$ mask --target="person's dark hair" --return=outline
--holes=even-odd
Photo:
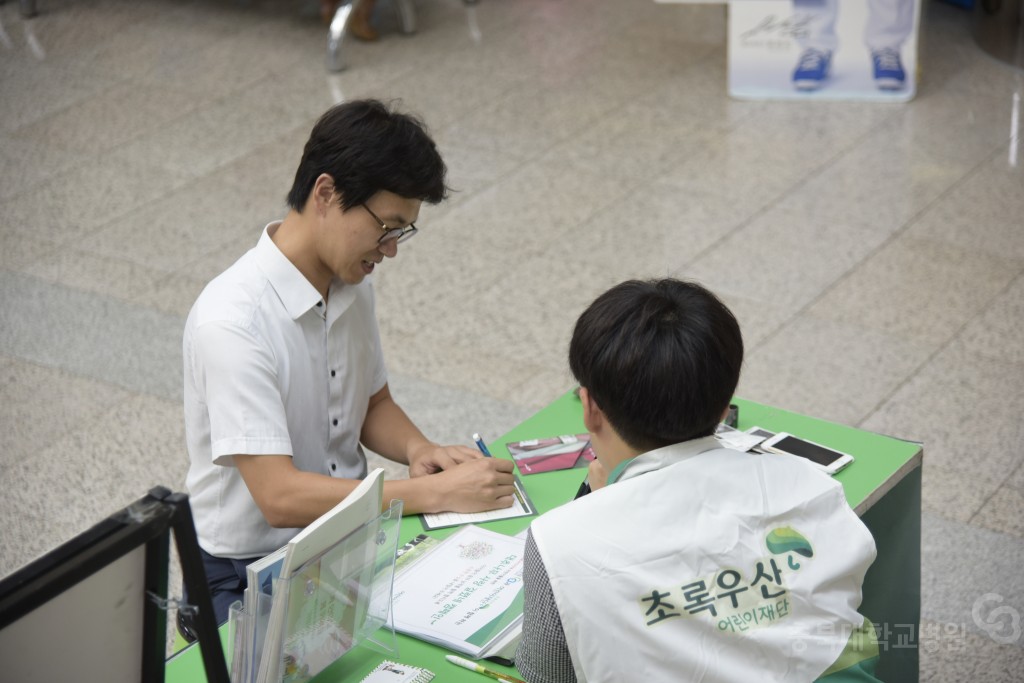
[[[447,197],[448,189],[445,183],[446,167],[423,122],[411,114],[398,112],[378,100],[356,100],[334,106],[322,115],[312,129],[287,198],[288,205],[298,211],[302,211],[319,175],[327,172],[334,180],[335,186],[341,195],[341,207],[346,210],[364,203],[379,191],[389,191],[404,198],[418,199],[435,205]]]
[[[569,366],[579,384],[584,387],[623,440],[632,447],[643,452],[714,433],[738,385],[743,356],[743,344],[739,326],[733,314],[716,296],[698,284],[672,279],[644,281],[633,280],[620,283],[597,298],[578,319],[569,346]]]

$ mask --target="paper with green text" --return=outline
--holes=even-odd
[[[396,630],[476,658],[483,657],[511,631],[521,628],[523,609],[523,558],[525,543],[524,538],[509,536],[468,524],[454,533],[419,559],[406,565],[395,578],[393,596],[394,625]]]

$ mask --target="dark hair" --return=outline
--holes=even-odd
[[[633,280],[620,283],[597,298],[577,320],[569,348],[569,364],[574,377],[589,393],[621,438],[630,446],[643,452],[713,433],[729,404],[738,383],[743,357],[743,344],[738,322],[726,306],[713,294],[698,284],[672,279],[646,281]]]
[[[287,199],[288,205],[298,211],[302,210],[320,174],[327,173],[333,178],[336,189],[342,194],[341,207],[346,210],[364,203],[379,191],[385,190],[405,198],[419,199],[435,204],[446,198],[448,189],[445,183],[446,167],[424,124],[413,115],[397,112],[378,100],[356,100],[334,106],[322,115],[311,131]]]

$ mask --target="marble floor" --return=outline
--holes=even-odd
[[[395,395],[430,436],[463,443],[474,430],[495,439],[571,386],[564,353],[574,317],[595,295],[620,279],[667,275],[698,279],[721,294],[739,316],[749,346],[740,396],[924,443],[922,681],[1018,681],[1024,668],[1024,455],[1024,151],[1018,128],[1024,75],[980,52],[971,37],[971,13],[938,0],[923,0],[919,92],[909,104],[738,101],[727,96],[725,10],[717,5],[669,5],[633,0],[417,0],[417,34],[402,36],[388,5],[379,7],[380,43],[345,45],[348,70],[334,75],[324,69],[326,32],[312,0],[39,0],[40,16],[25,21],[11,0],[0,7],[0,571],[5,575],[159,484],[182,490],[187,463],[183,440],[180,337],[186,312],[204,284],[254,244],[264,224],[278,216],[312,121],[334,102],[366,95],[399,100],[426,119],[450,167],[453,198],[421,212],[422,233],[375,275],[381,328]]]

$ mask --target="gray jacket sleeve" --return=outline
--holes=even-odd
[[[516,667],[529,683],[576,683],[576,678],[560,617],[547,572],[531,532],[528,532],[524,558],[524,610],[523,633],[515,658]]]

